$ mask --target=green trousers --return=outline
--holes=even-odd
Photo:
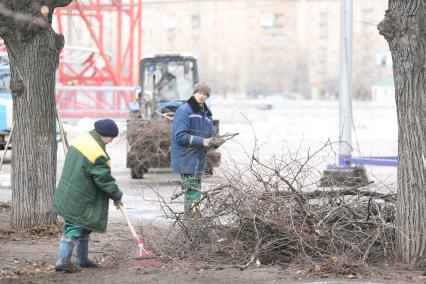
[[[80,237],[84,235],[88,235],[93,231],[84,228],[84,227],[81,226],[70,222],[66,220],[65,219],[64,226],[64,231],[63,235],[68,238],[76,240],[80,238]]]
[[[182,188],[185,193],[184,196],[184,209],[185,213],[195,212],[199,211],[199,205],[198,203],[201,199],[201,178],[199,177],[187,174],[181,174],[181,176]]]

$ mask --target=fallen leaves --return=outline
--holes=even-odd
[[[3,229],[5,230],[0,229],[0,240],[7,241],[15,241],[34,240],[38,239],[42,237],[55,237],[61,234],[63,229],[63,223],[59,223],[54,225],[37,225],[31,228],[25,229],[15,229],[17,230],[9,229]]]
[[[54,271],[54,266],[53,266],[48,263],[44,261],[37,261],[29,265],[22,267],[4,267],[0,268],[0,279],[2,278],[17,279],[20,277],[25,276],[29,276],[37,274],[45,274],[50,273]],[[19,264],[20,262],[15,259],[13,262],[15,264]]]

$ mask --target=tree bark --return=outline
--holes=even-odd
[[[59,63],[59,54],[64,44],[63,36],[55,33],[50,24],[53,11],[55,7],[67,5],[72,0],[51,1],[38,0],[34,1],[24,0],[0,0],[0,34],[3,38],[8,51],[11,69],[11,87],[13,98],[13,116],[14,128],[12,140],[12,206],[11,227],[16,228],[26,228],[41,224],[54,224],[57,219],[55,214],[51,210],[51,203],[56,183],[56,161],[57,145],[55,132],[56,118],[55,85],[55,73]],[[41,11],[43,5],[48,7],[49,15],[42,16]]]
[[[395,84],[395,93],[397,110],[398,132],[398,150],[399,162],[397,178],[398,188],[397,192],[398,204],[396,222],[396,247],[398,261],[405,263],[414,263],[425,257],[426,239],[426,125],[426,99],[425,94],[426,88],[425,79],[426,13],[424,0],[389,0],[389,7],[383,20],[378,27],[380,34],[384,36],[389,44],[393,60],[393,69]]]

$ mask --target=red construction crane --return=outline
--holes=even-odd
[[[125,118],[128,113],[128,103],[135,99],[135,90],[131,87],[138,85],[139,62],[141,58],[142,46],[142,0],[75,0],[70,6],[55,9],[53,23],[59,33],[73,36],[72,45],[66,45],[61,54],[58,76],[58,82],[56,98],[59,112],[63,118],[100,117]],[[0,54],[6,50],[0,38]]]
[[[118,86],[125,85],[129,86],[137,83],[137,69],[138,63],[141,58],[142,38],[142,0],[76,0],[69,6],[55,10],[58,32],[66,35],[78,30],[74,27],[79,24],[79,29],[90,36],[91,42],[84,43],[74,40],[73,47],[67,46],[64,50],[59,71],[59,82],[65,85],[102,85],[106,83]],[[75,34],[74,38],[88,38],[84,35]],[[66,26],[67,32],[64,27],[70,22],[74,24]],[[112,29],[115,34],[110,33]]]
[[[139,62],[141,58],[142,42],[142,0],[76,0],[69,6],[55,10],[58,32],[62,34],[72,34],[74,39],[73,46],[66,46],[62,53],[58,79],[60,84],[67,87],[59,87],[57,93],[57,103],[61,116],[65,118],[94,117],[105,117],[122,118],[128,115],[128,103],[135,99],[135,91],[128,87],[138,85]],[[114,86],[105,88],[98,86]],[[79,29],[86,34],[80,34]]]

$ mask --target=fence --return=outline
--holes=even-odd
[[[56,98],[58,111],[61,118],[66,119],[73,119],[86,117],[91,118],[127,118],[129,111],[128,105],[136,99],[140,88],[132,86],[61,86],[56,88]]]

